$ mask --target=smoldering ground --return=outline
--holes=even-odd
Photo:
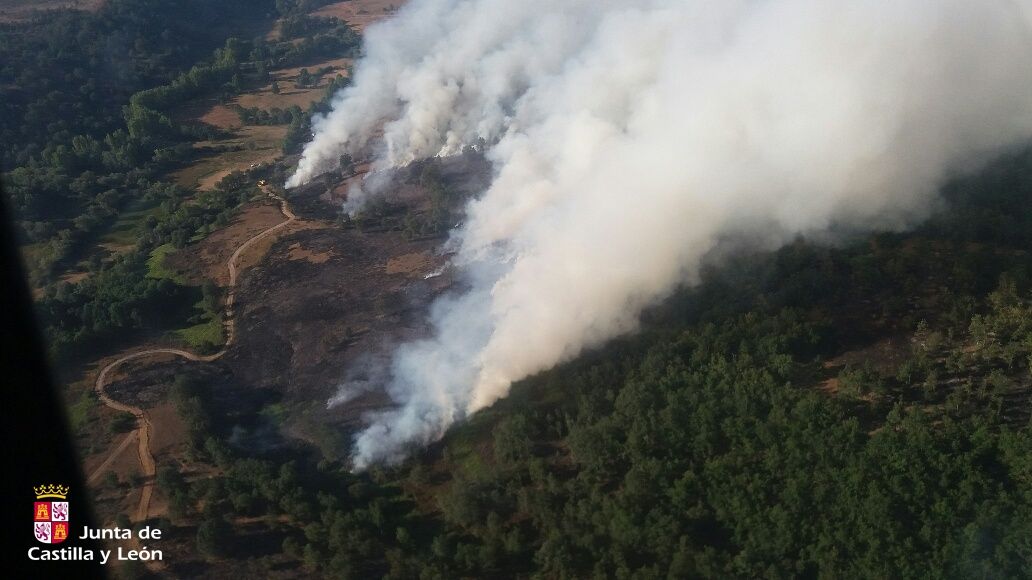
[[[526,0],[412,0],[394,18],[370,29],[353,85],[337,96],[332,112],[314,122],[315,134],[288,185],[298,185],[335,166],[342,153],[375,149],[377,168],[397,167],[424,157],[451,155],[479,143],[495,169],[491,184],[467,208],[467,218],[450,239],[468,291],[440,298],[431,313],[432,337],[399,346],[389,361],[388,390],[399,407],[376,415],[355,444],[356,466],[400,459],[408,445],[438,439],[450,424],[506,395],[510,383],[636,328],[640,312],[698,276],[700,265],[719,240],[740,235],[772,248],[799,235],[824,236],[836,230],[901,230],[921,221],[935,202],[937,189],[954,174],[978,167],[1003,149],[1028,140],[1032,132],[1032,10],[1030,0],[927,0],[852,2],[841,0]]]

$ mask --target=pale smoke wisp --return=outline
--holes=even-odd
[[[700,263],[721,239],[746,234],[772,248],[799,234],[819,235],[834,227],[901,229],[925,216],[942,181],[1032,137],[1032,34],[1030,0],[710,0],[412,0],[395,18],[370,30],[354,84],[337,97],[332,113],[315,122],[316,133],[289,185],[298,185],[333,167],[341,153],[375,146],[380,167],[398,166],[423,157],[448,155],[482,139],[495,170],[491,186],[469,205],[465,224],[453,234],[457,267],[469,284],[469,292],[440,299],[432,309],[433,338],[404,345],[393,354],[388,389],[399,407],[374,417],[355,443],[356,466],[400,459],[411,445],[434,441],[454,422],[506,395],[511,383],[637,327],[639,312],[697,277]]]

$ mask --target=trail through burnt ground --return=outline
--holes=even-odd
[[[150,444],[155,429],[147,413],[143,408],[117,401],[107,394],[106,388],[114,371],[129,361],[165,354],[181,357],[194,362],[212,362],[224,356],[236,339],[236,320],[234,308],[239,270],[238,264],[243,254],[257,242],[298,220],[285,199],[269,190],[268,186],[261,186],[262,191],[279,202],[280,210],[286,219],[244,241],[233,253],[227,261],[229,276],[228,291],[226,299],[224,324],[226,339],[223,346],[218,352],[208,355],[202,355],[178,348],[149,348],[124,355],[103,367],[97,377],[94,387],[101,402],[112,409],[133,414],[137,421],[136,429],[128,435],[88,477],[88,481],[93,482],[103,474],[134,437],[138,442],[138,453],[143,479],[140,500],[134,517],[135,521],[147,520],[156,477],[156,464]]]

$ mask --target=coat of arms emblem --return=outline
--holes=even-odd
[[[68,486],[49,484],[33,487],[35,494],[33,528],[35,538],[40,542],[48,544],[56,544],[65,541],[69,535],[69,505],[67,499],[69,490]]]

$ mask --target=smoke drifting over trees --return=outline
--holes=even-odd
[[[701,261],[723,240],[743,237],[772,248],[797,235],[826,235],[838,229],[901,229],[917,222],[935,206],[937,188],[947,179],[1032,136],[1032,2],[937,0],[884,1],[732,0],[526,0],[413,0],[393,19],[370,29],[354,84],[339,95],[330,114],[313,121],[315,135],[288,186],[301,184],[372,142],[381,168],[460,151],[463,146],[483,141],[495,171],[492,185],[468,207],[468,218],[451,239],[470,290],[440,299],[432,310],[434,337],[402,346],[394,353],[388,389],[400,407],[375,417],[356,442],[356,466],[400,459],[408,445],[436,440],[450,424],[506,395],[511,383],[637,327],[640,311],[697,278]]]

